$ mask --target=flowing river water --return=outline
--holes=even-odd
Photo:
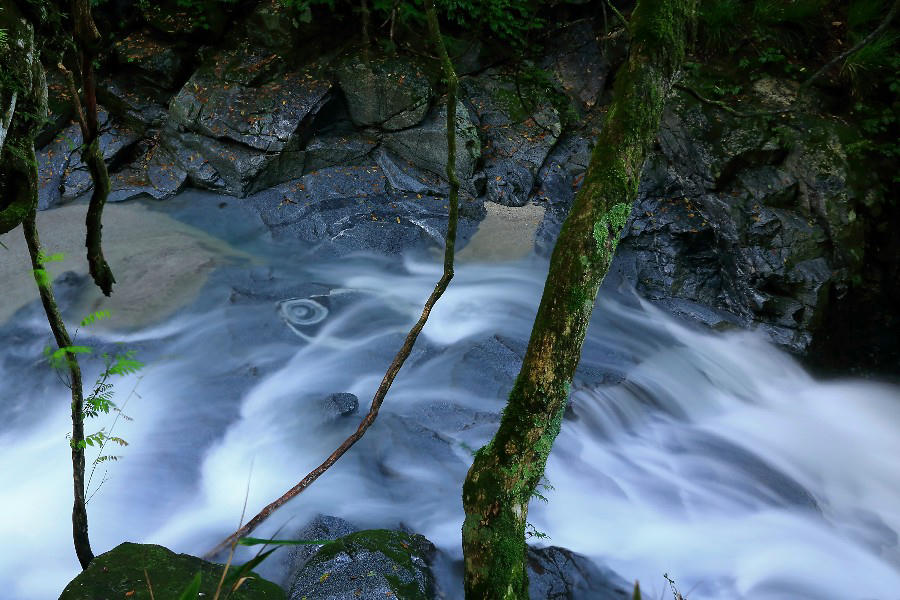
[[[817,381],[792,359],[752,332],[708,332],[667,316],[627,290],[602,289],[567,415],[548,464],[546,503],[533,501],[528,520],[554,544],[570,548],[640,583],[651,599],[666,591],[665,572],[691,600],[900,599],[900,389],[871,381]],[[116,381],[117,399],[132,420],[118,419],[113,432],[129,441],[118,462],[101,464],[93,475],[89,513],[94,551],[104,552],[124,540],[160,543],[182,552],[201,554],[237,526],[249,481],[248,513],[253,514],[315,467],[354,427],[439,274],[439,259],[357,254],[332,259],[295,241],[273,238],[252,211],[232,200],[192,192],[159,206],[111,205],[107,222],[109,253],[121,263],[119,304],[100,305],[77,264],[78,243],[54,232],[72,220],[66,212],[40,213],[48,251],[70,244],[73,258],[56,267],[58,293],[72,323],[97,306],[109,306],[113,318],[79,332],[79,342],[109,353],[132,348],[148,366],[138,374]],[[474,449],[489,439],[521,358],[548,265],[532,255],[517,260],[461,263],[367,437],[304,494],[274,515],[258,534],[287,536],[319,512],[341,517],[361,527],[408,527],[432,540],[452,561],[460,559],[461,486]],[[18,241],[3,235],[0,320],[0,597],[12,600],[54,599],[78,570],[70,540],[71,483],[68,444],[68,392],[40,358],[49,338]],[[337,418],[323,407],[325,398],[343,391],[360,397],[360,413]],[[438,574],[448,598],[460,597],[460,585],[453,571]],[[90,431],[111,425],[111,418],[89,424]],[[94,360],[86,368],[91,382],[100,365]]]

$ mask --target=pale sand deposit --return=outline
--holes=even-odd
[[[237,258],[252,258],[221,240],[137,203],[107,204],[103,217],[104,252],[117,280],[111,298],[105,298],[93,284],[80,298],[76,307],[61,307],[71,314],[84,315],[99,309],[112,311],[108,326],[118,328],[137,328],[164,318],[194,299],[215,266]],[[49,264],[48,269],[53,277],[69,271],[87,275],[88,271],[84,245],[84,223],[87,205],[70,205],[38,213],[38,228],[44,250],[47,254],[63,252],[66,260]],[[0,237],[9,250],[0,247],[0,323],[6,322],[17,310],[38,297],[25,242],[20,227]]]
[[[485,202],[486,218],[481,222],[477,231],[467,245],[457,253],[457,258],[462,262],[497,262],[520,259],[526,256],[533,251],[536,231],[543,218],[545,210],[542,206],[530,204],[520,207],[510,207],[491,202]]]

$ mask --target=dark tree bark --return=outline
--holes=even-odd
[[[96,79],[93,62],[98,53],[101,37],[92,17],[90,0],[72,0],[71,7],[75,42],[78,49],[83,102],[81,102],[70,73],[66,73],[70,83],[70,90],[79,120],[84,146],[82,157],[89,170],[93,183],[93,189],[86,217],[86,248],[90,273],[95,283],[105,295],[110,296],[115,279],[102,251],[102,213],[110,191],[110,180],[99,142],[98,110],[96,92]]]
[[[552,254],[550,268],[523,365],[512,389],[498,430],[492,441],[478,451],[463,488],[463,502],[466,515],[462,533],[465,562],[465,589],[467,599],[528,599],[525,533],[529,502],[545,469],[547,457],[560,430],[561,421],[599,286],[609,267],[621,231],[631,211],[647,151],[656,136],[663,107],[674,76],[683,59],[688,31],[695,12],[695,0],[639,0],[630,22],[631,48],[628,60],[617,73],[613,99],[584,180]]]

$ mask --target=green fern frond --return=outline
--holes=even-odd
[[[83,327],[89,326],[95,322],[111,317],[110,311],[106,310],[100,310],[89,314],[79,323]]]

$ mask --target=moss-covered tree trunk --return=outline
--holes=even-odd
[[[3,1],[0,12],[0,28],[6,32],[6,41],[0,48],[2,59],[0,63],[0,233],[7,233],[19,225],[34,208],[37,198],[31,191],[37,184],[34,137],[47,111],[47,91],[44,71],[39,59],[40,49],[33,24],[19,12],[15,3]]]
[[[613,99],[584,180],[552,254],[550,268],[523,365],[512,390],[498,430],[492,441],[477,452],[463,488],[463,502],[466,515],[462,533],[465,562],[465,596],[471,600],[528,599],[525,534],[528,504],[545,469],[546,461],[558,432],[599,286],[609,267],[619,235],[629,215],[648,148],[656,137],[664,104],[674,76],[683,59],[688,31],[695,12],[695,0],[638,0],[629,28],[632,38],[629,59],[617,73]]]

